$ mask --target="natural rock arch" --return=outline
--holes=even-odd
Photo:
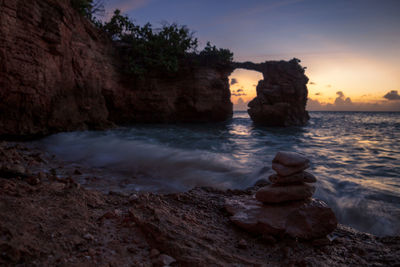
[[[257,124],[269,126],[298,126],[305,125],[309,119],[308,113],[305,109],[307,101],[308,92],[307,87],[308,79],[305,73],[305,69],[299,63],[301,61],[295,58],[289,61],[268,61],[261,63],[244,62],[242,63],[237,62],[233,64],[232,72],[238,68],[257,71],[262,73],[264,79],[260,80],[256,88],[257,93],[257,97],[248,103],[249,108],[248,112],[252,120]]]
[[[229,87],[231,95],[230,99],[233,104],[233,110],[238,111],[247,111],[249,101],[255,98],[256,94],[256,87],[260,80],[263,80],[263,76],[261,72],[257,71],[240,68],[236,68],[228,77],[229,81]]]

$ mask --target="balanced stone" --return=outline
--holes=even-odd
[[[309,163],[303,164],[305,165],[291,166],[286,166],[279,163],[272,163],[272,169],[273,169],[281,176],[289,176],[303,171],[309,167],[310,166]]]
[[[282,176],[275,174],[269,176],[269,180],[273,183],[278,184],[284,184],[303,183],[314,183],[316,182],[316,178],[313,174],[304,171],[304,172],[297,173],[289,176]]]
[[[286,185],[275,185],[277,184],[269,185],[259,189],[256,193],[256,199],[262,202],[267,203],[280,203],[289,201],[300,200],[311,198],[315,191],[315,187],[311,185],[306,184],[302,184]]]
[[[304,166],[309,164],[309,159],[298,153],[292,152],[286,152],[280,151],[279,153],[278,151],[272,162],[281,164],[285,166]]]
[[[232,198],[226,200],[225,205],[226,210],[232,215],[230,218],[233,223],[242,228],[250,232],[267,235],[280,236],[287,234],[293,238],[310,239],[315,239],[324,237],[335,229],[337,225],[337,220],[332,210],[323,202],[318,200],[312,199],[301,201],[286,202],[279,205],[269,204],[262,203],[250,196],[245,198],[241,197]]]

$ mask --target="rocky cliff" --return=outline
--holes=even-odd
[[[232,113],[227,71],[214,68],[194,68],[176,77],[152,78],[136,80],[126,76],[120,70],[118,54],[112,43],[88,21],[71,8],[68,0],[18,0],[12,1],[0,0],[0,136],[20,136],[45,135],[53,132],[87,129],[103,129],[114,124],[125,124],[137,122],[175,122],[220,121],[229,118]]]
[[[257,92],[257,97],[250,102],[248,112],[252,120],[257,124],[269,126],[298,126],[305,125],[309,118],[308,112],[305,110],[308,92],[306,84],[308,80],[304,73],[304,68],[299,64],[300,60],[295,59],[288,61],[267,61],[263,63],[257,64],[249,62],[235,64],[235,68],[241,68],[258,71],[263,74],[264,79],[260,81],[256,88]]]

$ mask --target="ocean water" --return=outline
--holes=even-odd
[[[311,161],[311,171],[318,179],[315,197],[322,199],[334,210],[340,222],[360,230],[378,235],[400,235],[400,113],[356,112],[310,112],[311,119],[306,127],[272,128],[254,126],[246,112],[235,112],[232,119],[224,123],[171,125],[162,124],[152,125],[140,125],[97,132],[77,132],[56,134],[34,143],[39,147],[74,165],[90,167],[98,170],[98,176],[95,180],[82,177],[80,182],[91,188],[105,191],[109,190],[131,192],[135,191],[168,192],[185,191],[197,186],[208,186],[225,189],[244,189],[251,186],[260,179],[267,179],[272,172],[270,163],[277,151],[293,151],[305,154]]]

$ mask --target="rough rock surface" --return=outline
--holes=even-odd
[[[276,185],[274,184],[263,187],[258,190],[255,196],[257,200],[266,203],[280,203],[288,201],[301,200],[308,199],[306,198],[311,198],[315,191],[315,187],[313,185],[309,185],[304,183],[300,184],[282,185]]]
[[[278,175],[283,176],[288,176],[293,175],[297,173],[301,172],[306,169],[309,168],[310,165],[309,164],[297,166],[286,166],[279,163],[272,163],[272,169],[276,171]]]
[[[68,0],[18,0],[12,1],[0,0],[0,136],[42,135],[62,131],[85,129],[103,129],[114,124],[124,124],[138,122],[174,122],[221,121],[230,117],[232,113],[228,77],[230,71],[214,68],[203,68],[189,69],[175,77],[160,77],[140,79],[134,79],[123,74],[120,70],[119,55],[111,42],[88,21],[71,8]]]
[[[276,174],[269,176],[269,180],[273,183],[280,184],[304,183],[314,183],[317,181],[315,176],[308,172],[304,171],[299,173],[298,173],[288,176],[280,176]]]
[[[234,67],[260,71],[263,75],[264,79],[260,81],[256,88],[257,92],[257,97],[248,104],[249,108],[248,112],[251,118],[256,124],[268,126],[298,126],[305,125],[309,119],[308,113],[305,109],[307,100],[308,90],[306,85],[308,80],[304,73],[304,69],[296,58],[289,61],[268,61],[263,63],[257,64],[249,62],[241,63],[237,63]]]
[[[238,226],[251,232],[264,235],[281,236],[287,234],[293,238],[312,239],[322,238],[333,231],[337,225],[337,221],[333,212],[324,202],[313,199],[312,200],[281,203],[278,205],[271,204],[269,205],[261,202],[251,197],[247,198],[227,199],[225,207],[229,213],[233,215],[230,219]]]
[[[185,193],[165,195],[149,194],[141,194],[128,196],[116,193],[105,194],[84,189],[74,182],[77,177],[73,174],[76,167],[69,169],[68,164],[62,165],[51,156],[17,145],[0,143],[0,161],[7,165],[19,164],[25,175],[15,172],[13,178],[8,171],[6,179],[0,174],[0,266],[155,266],[176,260],[170,266],[400,266],[400,237],[377,237],[340,225],[333,233],[334,240],[318,239],[311,242],[287,237],[277,239],[252,235],[233,224],[224,208],[225,199],[245,199],[250,197],[255,191],[222,191],[207,189],[196,189]],[[71,173],[72,178],[62,179],[54,175],[54,169],[62,173]],[[40,178],[40,183],[33,185],[28,183],[30,177]],[[80,168],[82,175],[94,175],[88,170]]]
[[[304,156],[298,153],[294,152],[279,151],[275,156],[272,161],[274,163],[278,163],[287,166],[304,166],[309,164],[310,160]]]

